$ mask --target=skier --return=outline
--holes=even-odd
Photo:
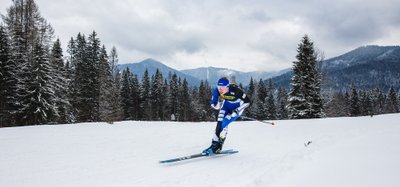
[[[230,84],[228,78],[224,77],[218,80],[217,88],[215,88],[212,94],[211,107],[219,111],[216,129],[214,134],[212,140],[211,146],[202,152],[204,154],[214,154],[220,152],[227,135],[228,127],[229,124],[237,119],[250,104],[250,100],[247,96],[238,86],[234,84]],[[219,98],[223,99],[219,102]]]

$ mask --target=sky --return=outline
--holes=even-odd
[[[35,0],[41,14],[55,28],[55,37],[60,38],[65,53],[71,36],[75,38],[79,32],[87,36],[96,31],[101,41],[109,51],[114,45],[117,49],[120,64],[139,62],[148,58],[153,58],[173,68],[180,70],[211,66],[243,71],[276,71],[291,67],[297,53],[297,48],[303,36],[307,34],[314,43],[315,48],[327,59],[343,54],[358,47],[368,45],[400,45],[400,0],[337,0],[333,1],[319,0],[283,0],[279,1],[257,0],[115,0],[65,0],[61,1],[47,0]],[[0,13],[5,16],[7,8],[12,4],[12,0],[0,0]]]

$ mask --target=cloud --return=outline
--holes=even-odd
[[[201,1],[189,0],[116,0],[112,1],[104,0],[93,1],[89,0],[68,0],[62,1],[36,0],[42,15],[53,25],[56,35],[60,37],[65,51],[67,43],[71,37],[75,37],[79,32],[88,35],[94,30],[98,33],[102,43],[109,49],[113,46],[117,47],[121,63],[135,62],[148,58],[154,58],[178,69],[194,68],[204,66],[215,66],[247,71],[258,70],[280,70],[291,66],[296,54],[296,48],[304,34],[308,34],[316,47],[325,53],[326,58],[334,57],[362,45],[372,44],[387,45],[397,45],[400,37],[400,1],[394,0],[355,0],[351,1],[345,0],[328,1],[312,0],[300,1],[292,0],[276,1],[254,0],[205,0]],[[9,0],[0,0],[1,5],[10,5]]]

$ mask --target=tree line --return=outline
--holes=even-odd
[[[80,32],[69,40],[67,50],[68,56],[63,56],[63,50],[59,39],[54,39],[54,31],[50,24],[41,16],[37,6],[33,0],[15,0],[0,24],[0,126],[11,126],[106,121],[110,123],[122,120],[146,120],[207,121],[214,121],[217,113],[210,108],[211,95],[214,84],[210,84],[206,81],[202,81],[199,86],[189,86],[187,81],[171,73],[165,76],[157,70],[154,75],[150,75],[146,69],[141,80],[128,69],[119,70],[117,49],[113,46],[109,53],[94,30],[88,37]],[[381,90],[358,90],[353,86],[352,91],[323,95],[320,86],[324,81],[320,66],[321,61],[309,37],[305,35],[298,46],[296,59],[293,63],[293,74],[290,90],[283,88],[275,88],[271,79],[267,81],[251,79],[247,87],[240,86],[251,99],[252,103],[243,115],[263,120],[316,118],[327,117],[370,115],[399,112],[399,96],[393,88],[386,94]]]

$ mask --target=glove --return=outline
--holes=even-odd
[[[225,117],[226,119],[231,120],[231,118],[233,118],[237,116],[238,115],[235,111]]]
[[[236,115],[241,115],[243,113],[244,109],[240,109],[238,108],[234,110],[234,113],[238,114]]]
[[[219,102],[215,104],[211,104],[211,107],[216,110],[220,110],[221,106],[220,102]]]

